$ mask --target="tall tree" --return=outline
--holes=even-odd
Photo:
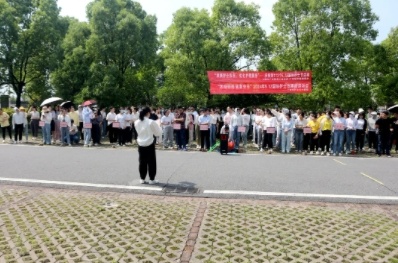
[[[372,12],[369,0],[343,0],[339,1],[329,0],[279,0],[273,7],[275,18],[274,25],[275,31],[271,36],[271,41],[273,45],[274,56],[273,63],[281,70],[313,70],[313,92],[309,95],[290,96],[291,100],[297,102],[307,108],[319,109],[329,104],[345,102],[344,96],[350,97],[360,93],[362,98],[370,97],[370,90],[364,71],[357,70],[366,61],[366,53],[369,49],[370,42],[376,38],[378,32],[372,28],[378,17]],[[345,105],[349,107],[354,107],[364,103],[357,100],[355,104]]]
[[[86,44],[91,32],[90,28],[87,22],[80,22],[76,20],[72,21],[68,31],[62,43],[63,57],[57,70],[52,74],[51,79],[52,84],[54,85],[56,94],[62,98],[72,101],[76,100],[84,100],[79,95],[84,87],[86,86],[90,76],[89,72],[92,61],[91,57],[87,53],[86,48]]]
[[[59,43],[62,37],[62,24],[59,19],[59,9],[55,0],[43,0],[39,1],[27,0],[0,0],[0,57],[1,79],[1,84],[7,84],[12,87],[17,96],[16,105],[20,107],[22,94],[26,91],[27,86],[35,83],[33,82],[44,84],[43,78],[48,78],[56,56]]]
[[[128,0],[95,0],[88,5],[87,12],[91,34],[86,44],[87,53],[92,60],[90,67],[90,77],[86,87],[82,93],[82,97],[94,97],[106,105],[112,104],[127,105],[131,103],[149,103],[152,98],[152,94],[155,87],[155,79],[156,75],[148,75],[145,70],[152,67],[155,59],[158,46],[156,30],[156,17],[149,15],[144,11],[139,3]]]
[[[215,102],[220,103],[230,96],[210,96],[207,75],[207,70],[232,70],[245,69],[257,66],[260,57],[268,56],[269,45],[264,32],[260,25],[259,7],[253,4],[247,4],[230,0],[216,0],[213,7],[211,16],[206,10],[183,8],[174,13],[173,23],[163,35],[162,40],[164,47],[161,54],[165,61],[165,86],[159,90],[158,95],[161,102],[168,105],[185,104],[210,105]]]

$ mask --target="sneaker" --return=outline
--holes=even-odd
[[[318,151],[314,154],[319,155],[320,153],[320,151]]]
[[[72,147],[72,144],[68,144],[69,147]]]
[[[310,155],[313,155],[313,151],[310,151]]]
[[[264,151],[262,147],[260,150],[260,152],[263,152]]]
[[[386,157],[390,158],[393,156],[389,155]]]
[[[14,141],[13,144],[17,144],[17,141]]]
[[[325,155],[329,156],[332,154],[328,153]]]
[[[340,152],[339,156],[343,156],[342,152],[341,154]]]
[[[185,147],[181,150],[186,151],[187,151],[187,148]]]
[[[321,152],[321,156],[324,156],[326,154],[323,152]]]
[[[333,155],[334,157],[337,156],[335,152]]]
[[[150,185],[154,185],[159,183],[159,181],[157,180],[150,180],[149,183]]]
[[[144,180],[140,179],[140,184],[147,184],[148,182]]]
[[[2,143],[5,143],[5,140],[3,140]]]
[[[84,144],[84,147],[88,147],[88,145],[86,144]]]

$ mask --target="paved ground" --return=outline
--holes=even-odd
[[[167,197],[162,196],[107,192],[92,192],[4,185],[0,185],[0,262],[12,263],[17,262],[162,262],[200,263],[221,262],[356,262],[398,262],[398,205],[373,205],[282,202],[278,201]]]
[[[65,187],[73,187],[84,186],[128,190],[150,191],[154,193],[177,193],[202,197],[235,197],[266,198],[290,200],[377,202],[398,203],[398,183],[396,170],[398,158],[352,158],[267,154],[241,154],[224,156],[214,153],[163,151],[157,151],[158,167],[158,179],[163,183],[155,187],[143,186],[139,184],[138,168],[138,154],[136,148],[118,149],[107,148],[55,147],[26,146],[22,145],[0,145],[1,159],[2,165],[0,181],[6,183],[35,185],[43,183]]]

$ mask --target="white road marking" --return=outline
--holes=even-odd
[[[344,165],[348,165],[344,163],[335,159],[333,159],[334,161],[338,163]]]
[[[298,193],[290,193],[272,192],[268,192],[246,191],[240,191],[218,190],[204,190],[203,194],[210,194],[233,195],[247,195],[268,196],[291,197],[299,197],[312,198],[345,199],[356,199],[377,200],[398,201],[398,196],[372,196],[350,195],[342,195],[324,194],[320,194]]]
[[[384,185],[382,182],[364,173],[362,173],[360,174],[370,179],[371,180],[372,180],[379,184]]]
[[[54,181],[42,180],[28,179],[8,178],[4,178],[0,177],[0,181],[9,182],[35,183],[37,184],[52,185],[74,186],[84,187],[103,188],[114,189],[135,190],[156,191],[160,191],[163,189],[160,187],[154,187],[132,186],[122,185],[102,184],[80,183],[76,182]]]

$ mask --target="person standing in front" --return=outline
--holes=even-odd
[[[33,106],[28,112],[28,114],[31,118],[31,123],[30,121],[32,132],[32,140],[36,140],[38,136],[39,124],[40,118],[40,114],[35,106]]]
[[[173,140],[174,138],[173,133],[173,129],[172,124],[173,120],[170,114],[170,110],[166,110],[165,114],[161,119],[161,124],[163,128],[163,149],[166,149],[170,147],[172,150],[173,146]]]
[[[185,134],[186,134],[185,126],[186,120],[186,115],[181,107],[178,112],[175,116],[174,122],[177,124],[180,124],[180,128],[181,129],[177,130],[177,136],[178,150],[180,150],[187,151],[186,144]]]
[[[282,120],[281,133],[282,131],[281,143],[281,147],[282,153],[290,153],[291,147],[291,140],[294,127],[295,124],[291,117],[291,116],[290,112],[286,112],[285,116]]]
[[[125,116],[125,110],[122,108],[120,108],[119,114],[116,115],[116,117],[115,121],[119,123],[118,134],[118,140],[119,146],[126,146],[125,143],[125,131],[126,127]]]
[[[210,134],[209,127],[211,119],[208,109],[203,110],[204,114],[199,117],[198,121],[200,126],[201,146],[200,151],[205,152],[210,149]],[[206,146],[206,147],[204,146],[205,144]]]
[[[82,111],[83,122],[84,138],[84,147],[88,147],[90,146],[91,136],[91,128],[85,128],[84,125],[91,125],[91,119],[94,118],[93,112],[89,106],[85,106]]]
[[[42,108],[41,117],[41,121],[45,122],[44,123],[44,126],[42,127],[42,131],[43,143],[40,145],[51,145],[51,128],[52,118],[52,114],[50,111],[50,109],[45,106]]]
[[[154,121],[149,119],[151,112],[150,108],[146,107],[140,112],[139,119],[134,124],[138,135],[137,138],[139,158],[139,163],[140,183],[143,184],[147,183],[146,178],[148,172],[149,176],[149,184],[153,185],[159,182],[155,180],[157,168],[156,160],[155,143],[154,138],[162,135],[162,131],[158,124]]]
[[[380,158],[381,155],[385,153],[387,157],[391,157],[390,150],[390,146],[391,132],[393,131],[392,126],[392,122],[390,118],[388,118],[388,111],[385,111],[380,114],[380,118],[376,122],[376,128],[378,132],[378,139],[379,137],[378,144],[377,154]]]
[[[12,118],[12,124],[14,131],[14,144],[18,143],[22,143],[22,135],[25,124],[25,115],[22,113],[20,111],[17,107],[14,108],[15,112]]]
[[[66,109],[62,108],[59,115],[58,116],[58,120],[60,123],[60,146],[64,146],[65,144],[65,139],[68,146],[71,146],[69,130],[71,126],[71,120],[69,115],[68,114]]]
[[[10,139],[10,143],[12,143],[12,139],[11,128],[9,121],[9,116],[1,107],[0,110],[0,124],[2,132],[3,142],[4,143],[5,143],[6,131],[8,131],[8,134]]]
[[[111,145],[117,143],[118,136],[118,128],[114,128],[113,125],[114,121],[115,123],[116,117],[115,109],[114,107],[110,107],[110,112],[107,114],[106,119],[108,127],[107,129],[108,131],[109,140]]]

